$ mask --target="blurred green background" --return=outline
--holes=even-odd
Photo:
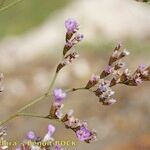
[[[79,87],[85,84],[93,72],[100,72],[106,66],[108,59],[117,43],[122,43],[123,47],[128,49],[131,53],[126,62],[127,67],[133,71],[136,69],[139,64],[150,65],[150,5],[130,0],[40,0],[25,0],[12,7],[0,13],[0,72],[4,73],[5,79],[3,83],[5,90],[0,96],[1,103],[0,108],[0,119],[4,119],[14,112],[19,108],[41,94],[46,90],[53,75],[56,65],[61,58],[65,35],[64,21],[68,18],[75,18],[81,26],[80,32],[84,34],[85,38],[75,49],[79,50],[80,56],[73,64],[68,66],[62,70],[56,82],[55,87],[67,88],[72,87]],[[111,150],[146,150],[150,149],[150,103],[149,99],[150,95],[149,91],[150,87],[150,83],[145,83],[141,86],[135,87],[118,86],[113,89],[117,92],[115,96],[118,102],[114,105],[109,107],[105,107],[101,105],[96,97],[85,91],[80,91],[68,95],[65,105],[64,111],[71,109],[75,109],[75,116],[88,121],[90,128],[95,128],[98,133],[98,141],[89,145],[84,143],[78,142],[76,147],[65,147],[65,149],[88,150],[94,149]],[[55,134],[55,139],[71,139],[76,140],[75,135],[69,130],[64,129],[62,125],[54,121],[32,118],[20,117],[12,121],[7,124],[8,132],[7,138],[21,141],[29,130],[33,130],[40,135],[44,135],[47,130],[47,125],[51,123],[57,126],[57,131]],[[46,114],[49,110],[53,97],[32,107],[26,111],[41,114]],[[0,0],[1,8],[7,6],[15,0],[6,0],[2,5]]]
[[[70,0],[60,0],[59,2],[55,0],[44,0],[42,3],[41,0],[23,0],[18,4],[15,5],[17,6],[12,7],[5,11],[0,14],[0,38],[3,38],[9,35],[18,35],[28,30],[41,24],[47,17],[52,15],[55,11],[62,9],[69,1]],[[13,0],[3,0],[5,1],[1,0],[1,7],[4,7],[8,5],[13,2],[15,1]]]

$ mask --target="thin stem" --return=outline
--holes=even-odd
[[[45,94],[45,95],[43,95],[35,99],[31,102],[25,105],[26,105],[19,109],[19,110],[10,116],[8,118],[0,122],[0,126],[17,117],[20,112],[24,111],[26,109],[37,103],[38,102],[46,98],[46,97],[48,97],[48,95]],[[50,95],[49,96],[50,96]]]
[[[56,72],[49,86],[47,93],[48,95],[50,92],[50,91],[52,88],[55,82],[58,75],[58,71],[57,74]]]
[[[44,116],[35,114],[25,113],[19,113],[18,116],[22,116],[33,117],[47,119],[51,119],[47,116]]]
[[[15,118],[23,111],[35,104],[52,95],[50,92],[50,91],[52,88],[54,84],[59,72],[56,72],[52,80],[48,89],[48,92],[41,96],[33,100],[21,108],[15,113],[10,116],[6,119],[0,122],[0,126]]]
[[[54,84],[56,80],[60,70],[57,72],[57,68],[60,63],[59,63],[56,68],[56,71],[54,76],[50,84],[48,89],[47,94],[48,96],[50,93],[51,88],[52,89]],[[60,62],[63,62],[61,61],[65,58],[64,57],[63,55]]]
[[[79,87],[81,88],[74,88],[66,90],[66,93],[68,93],[80,90],[87,90],[91,92],[94,92],[90,89],[88,89],[84,87]]]
[[[13,2],[4,7],[0,8],[0,12],[1,12],[5,10],[9,9],[9,8],[14,6],[24,0],[17,0]]]
[[[35,116],[34,114],[33,116],[25,113],[20,113],[23,111],[35,104],[39,102],[52,95],[53,94],[47,94],[47,93],[35,99],[31,102],[27,104],[21,108],[15,113],[10,116],[6,119],[0,122],[0,126],[6,123],[15,118],[19,116],[26,116],[24,115],[28,116],[37,117],[41,117],[37,115]],[[84,88],[86,87],[82,87],[80,88],[74,88],[66,90],[66,93],[68,93],[80,90],[89,90],[89,91],[91,90]],[[42,115],[41,119],[43,117]]]
[[[29,117],[39,118],[44,119],[48,119],[54,121],[54,120],[58,122],[61,122],[61,120],[57,119],[53,119],[48,116],[50,115],[42,116],[44,115],[40,115],[29,113],[19,113],[16,117],[22,116]]]
[[[18,110],[17,113],[19,113],[30,107],[35,104],[41,101],[47,97],[49,96],[47,95],[43,94],[45,95],[43,95],[35,99],[29,103]]]
[[[14,114],[10,116],[6,119],[0,122],[0,126],[4,124],[17,117],[17,114],[15,112]]]
[[[10,116],[5,120],[0,122],[0,126],[13,119],[17,117],[18,115],[19,114],[23,111],[35,104],[50,96],[52,95],[49,93],[47,95],[47,93],[33,100],[32,101],[21,108],[15,113]],[[57,75],[56,73],[50,85],[49,89],[50,91],[56,79]]]

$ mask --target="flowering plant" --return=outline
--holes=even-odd
[[[17,117],[22,116],[34,117],[46,119],[52,119],[58,121],[63,124],[65,128],[70,129],[74,132],[78,140],[84,142],[89,143],[96,140],[97,135],[95,130],[89,128],[87,122],[81,120],[77,118],[73,115],[73,109],[69,110],[65,115],[62,111],[64,104],[64,100],[70,92],[73,92],[79,90],[85,90],[89,91],[94,94],[98,97],[100,103],[104,105],[111,105],[116,103],[116,99],[111,97],[116,93],[111,89],[118,84],[123,84],[127,86],[137,86],[143,83],[143,81],[150,81],[150,66],[140,65],[137,68],[133,73],[125,67],[124,58],[129,55],[128,50],[122,48],[121,44],[118,44],[114,49],[109,59],[108,63],[104,69],[100,74],[92,74],[87,84],[81,87],[77,88],[73,88],[65,90],[58,88],[53,89],[54,84],[60,71],[66,66],[74,61],[79,56],[78,52],[72,49],[75,45],[82,41],[84,37],[83,34],[78,33],[79,29],[79,25],[76,20],[72,19],[67,19],[65,22],[66,33],[65,40],[65,44],[63,48],[62,58],[57,67],[53,78],[47,91],[41,96],[33,100],[21,108],[15,113],[8,118],[0,122],[0,126],[4,125],[9,121]],[[42,138],[32,131],[28,132],[26,137],[21,145],[15,149],[20,150],[53,150],[51,149],[59,150],[63,149],[60,144],[41,145],[37,144],[40,142],[50,141],[48,142],[54,141],[53,134],[56,131],[55,126],[48,124],[48,130],[45,136]],[[38,102],[50,97],[53,97],[53,102],[47,115],[45,116],[34,114],[25,113],[25,110]],[[0,139],[6,134],[5,130],[2,126],[0,129]],[[35,142],[35,145],[28,145],[29,141]],[[0,85],[4,75],[0,74]],[[6,149],[9,147],[1,147],[1,149]],[[0,92],[4,89],[0,86]]]

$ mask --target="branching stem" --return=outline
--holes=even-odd
[[[43,117],[42,115],[41,117],[38,115],[34,115],[23,113],[22,112],[27,109],[39,102],[53,95],[51,94],[47,94],[47,93],[33,100],[21,108],[16,112],[10,116],[6,119],[0,122],[0,126],[5,124],[6,123],[19,116],[27,116],[34,117],[47,118],[45,116]],[[66,93],[68,93],[80,90],[89,90],[84,88],[84,87],[80,88],[74,88],[66,90]],[[54,84],[54,83],[52,80],[53,84]],[[48,120],[49,118],[47,116]]]

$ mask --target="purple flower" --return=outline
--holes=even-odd
[[[79,34],[75,37],[76,41],[78,41],[79,42],[83,40],[84,36],[83,34]]]
[[[100,78],[100,76],[93,74],[92,75],[86,86],[87,89],[88,87],[88,89],[96,85],[98,82]]]
[[[98,75],[92,74],[91,78],[90,79],[91,82],[98,82],[100,78]]]
[[[112,73],[112,72],[114,68],[112,66],[108,65],[107,67],[106,65],[105,72],[109,74]]]
[[[32,140],[36,140],[37,138],[37,137],[33,131],[29,131],[27,134],[27,139]]]
[[[109,81],[102,81],[99,85],[98,89],[99,89],[100,92],[106,92],[107,91],[110,84]]]
[[[108,86],[101,84],[100,84],[98,89],[99,89],[100,92],[106,92],[108,87]]]
[[[61,90],[63,89],[58,88],[60,89],[55,89],[54,92],[55,101],[57,102],[61,102],[66,96],[66,93]]]
[[[58,145],[56,145],[55,150],[64,150]]]
[[[77,138],[81,141],[84,141],[90,139],[91,136],[91,132],[89,131],[87,127],[82,126],[76,133]]]
[[[67,32],[71,32],[72,33],[76,32],[79,28],[79,26],[77,22],[75,22],[77,21],[71,18],[67,19],[65,22],[65,26],[67,30]]]
[[[49,124],[48,127],[48,132],[51,137],[53,135],[55,131],[55,127],[53,125]]]
[[[140,77],[138,77],[134,79],[136,84],[137,85],[143,84],[141,83],[143,82],[142,79]]]
[[[53,135],[55,131],[55,127],[53,125],[49,124],[48,127],[48,132],[47,133],[44,137],[43,141],[46,141],[53,140],[52,135]]]
[[[146,68],[147,67],[143,64],[140,64],[138,68],[138,72],[139,71],[142,73]]]

